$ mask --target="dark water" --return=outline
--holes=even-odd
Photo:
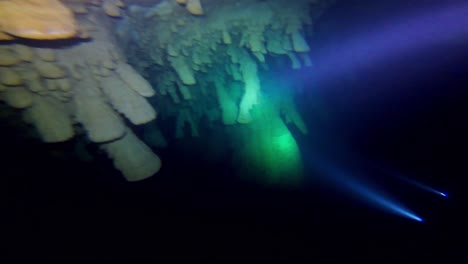
[[[378,260],[427,259],[440,258],[450,264],[464,257],[466,245],[464,178],[467,174],[466,156],[459,153],[467,150],[466,109],[467,66],[466,51],[459,42],[356,72],[335,81],[319,84],[320,88],[306,92],[300,103],[311,132],[308,138],[296,135],[307,165],[307,174],[312,181],[318,173],[310,161],[316,156],[325,157],[338,166],[353,167],[352,171],[361,171],[424,218],[425,223],[419,223],[369,208],[333,187],[320,182],[294,191],[265,188],[243,182],[234,176],[229,164],[206,164],[195,156],[183,156],[179,153],[161,152],[164,166],[159,175],[142,182],[127,184],[106,160],[83,164],[71,158],[45,155],[55,148],[68,152],[73,152],[73,142],[59,145],[45,145],[23,140],[12,131],[6,131],[2,139],[2,191],[6,207],[2,214],[8,257],[33,259],[38,258],[99,258],[132,259],[165,258],[188,259],[195,257],[281,259],[301,258],[339,260],[368,259]],[[352,35],[354,31],[388,15],[410,7],[402,2],[390,1],[386,4],[365,4],[361,1],[350,1],[333,8],[319,24],[315,43],[317,47]],[[448,200],[398,182],[367,166],[368,161],[380,162],[446,191],[450,196]],[[370,91],[378,90],[380,96],[369,96]]]

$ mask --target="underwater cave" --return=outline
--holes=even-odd
[[[466,155],[468,132],[464,125],[468,103],[468,5],[465,1],[269,0],[0,0],[0,105],[2,185],[7,251],[1,258],[16,260],[164,259],[171,260],[215,259],[220,260],[400,260],[417,259],[468,260],[462,248],[467,236],[463,232],[464,176],[467,172]]]

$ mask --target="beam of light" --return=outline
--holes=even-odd
[[[405,17],[399,17],[394,21],[388,20],[385,27],[381,25],[372,32],[356,36],[348,40],[327,48],[319,59],[326,65],[327,71],[324,76],[318,76],[322,79],[327,79],[332,78],[359,65],[363,66],[365,65],[369,66],[379,64],[389,59],[404,56],[409,53],[416,52],[432,47],[436,45],[467,38],[468,30],[466,26],[468,22],[468,4],[465,0],[463,4],[455,4],[440,6],[436,9],[420,11],[420,13]]]
[[[372,164],[373,165],[371,166],[380,171],[382,171],[386,174],[396,178],[409,184],[419,188],[426,191],[436,194],[443,197],[448,198],[448,194],[444,192],[439,191],[427,185],[413,179],[403,176],[401,173],[395,172],[395,170],[390,169],[386,166],[385,166],[381,163],[374,161],[366,160],[367,165],[368,164]]]
[[[344,191],[349,192],[355,197],[370,205],[394,214],[423,223],[423,219],[410,210],[384,194],[376,188],[372,187],[371,185],[359,180],[343,170],[336,167],[325,162],[321,161],[320,163],[316,164],[319,169],[327,175],[327,180],[335,186],[340,188]]]
[[[296,78],[305,81],[313,80],[323,83],[339,78],[345,73],[361,67],[371,67],[380,65],[391,59],[399,58],[443,44],[461,40],[465,41],[468,37],[468,1],[440,1],[439,6],[420,10],[415,13],[386,20],[384,25],[378,24],[373,31],[357,33],[352,37],[326,47],[318,47],[319,53],[315,55],[319,71],[302,71]]]
[[[417,221],[422,222],[423,220],[408,209],[399,204],[387,197],[368,187],[364,184],[352,179],[348,177],[346,180],[349,181],[348,184],[351,190],[355,193],[362,196],[366,201],[378,206],[391,212]]]
[[[429,186],[412,179],[410,179],[401,175],[397,174],[391,174],[393,175],[399,179],[406,182],[423,190],[439,195],[443,197],[448,197],[448,195],[446,193],[438,191],[433,188],[429,187]]]

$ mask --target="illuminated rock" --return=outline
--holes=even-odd
[[[113,161],[115,167],[130,181],[146,179],[159,171],[161,164],[160,158],[131,131],[141,125],[149,145],[157,147],[168,146],[173,139],[194,138],[204,142],[206,129],[226,132],[226,139],[217,141],[234,150],[234,162],[239,173],[257,177],[271,183],[291,183],[300,181],[302,164],[297,144],[285,124],[294,125],[305,134],[309,131],[296,108],[291,93],[286,93],[292,86],[268,81],[273,71],[279,74],[272,79],[281,79],[282,69],[312,66],[307,41],[311,24],[308,18],[311,5],[305,0],[292,1],[208,0],[186,0],[136,1],[128,0],[129,7],[124,9],[123,1],[114,0],[95,1],[63,0],[76,15],[74,39],[47,44],[33,45],[13,43],[0,47],[0,99],[11,106],[23,110],[23,117],[34,126],[43,142],[62,142],[74,136],[100,145]],[[38,24],[37,34],[25,35],[28,21],[52,11],[45,6],[57,1],[26,1],[0,0],[0,7],[26,6],[38,2],[37,12],[16,27],[17,31],[6,29],[15,23],[4,23],[5,14],[13,17],[19,14],[0,8],[0,40],[17,36],[44,39],[66,38],[56,33],[65,31],[66,22],[50,28],[43,26],[64,14],[54,13]],[[273,93],[279,87],[283,87],[283,93],[278,96]],[[146,4],[139,7],[136,2]],[[168,137],[162,137],[163,130]]]
[[[0,2],[0,31],[17,37],[36,39],[56,39],[69,38],[75,36],[78,28],[72,12],[58,0],[5,0]]]

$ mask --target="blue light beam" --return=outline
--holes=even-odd
[[[295,77],[302,82],[309,82],[312,78],[320,83],[326,83],[340,77],[345,73],[361,68],[378,66],[392,59],[405,57],[416,52],[420,52],[447,43],[451,43],[462,40],[466,40],[468,32],[466,25],[468,21],[468,1],[441,1],[437,7],[429,7],[399,16],[395,16],[386,20],[385,25],[377,24],[374,28],[356,33],[351,37],[330,45],[318,48],[319,52],[315,58],[319,66],[315,71],[304,71]]]
[[[446,193],[438,191],[424,184],[419,182],[397,174],[392,174],[401,180],[406,182],[412,185],[424,190],[447,198],[448,196]]]
[[[370,165],[375,169],[379,171],[383,172],[387,175],[397,178],[402,181],[426,191],[436,194],[443,197],[448,198],[448,194],[444,192],[439,191],[427,185],[413,179],[404,176],[400,173],[393,169],[389,169],[389,167],[377,161],[365,160],[363,161],[367,163],[366,164]]]
[[[427,50],[438,45],[466,39],[468,31],[466,24],[468,21],[468,3],[465,1],[442,2],[436,7],[430,8],[400,17],[396,17],[388,20],[385,26],[379,25],[371,31],[358,33],[353,37],[347,40],[325,48],[317,60],[321,61],[326,70],[319,78],[323,81],[331,80],[352,69],[358,67],[378,65],[393,58],[406,56],[417,51]]]
[[[360,195],[364,198],[366,198],[366,201],[378,206],[386,209],[390,212],[415,220],[419,222],[423,222],[423,219],[417,216],[412,212],[408,209],[399,204],[387,197],[372,190],[368,187],[363,184],[352,179],[348,177],[346,180],[349,180],[348,185],[353,192]]]
[[[338,168],[327,163],[322,160],[317,166],[320,169],[327,174],[327,181],[337,187],[339,187],[344,190],[351,193],[361,200],[372,206],[403,217],[423,223],[423,219],[407,208],[380,192],[376,188],[372,188],[370,185],[358,180],[350,174]]]

